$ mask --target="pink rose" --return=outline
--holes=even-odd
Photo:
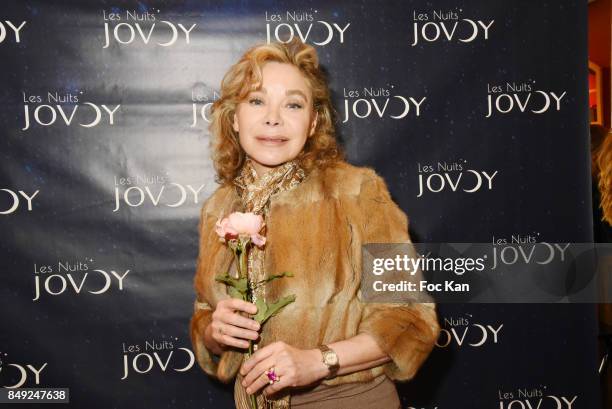
[[[218,235],[222,238],[226,238],[228,235],[233,237],[238,236],[238,232],[231,227],[229,222],[229,218],[225,218],[221,220],[216,221],[215,230]]]
[[[249,236],[254,244],[258,246],[264,246],[266,239],[259,232],[263,226],[263,220],[262,216],[251,213],[233,212],[227,217],[221,220],[217,221],[215,228],[216,233],[221,237],[225,239],[228,235],[233,238],[240,235]]]

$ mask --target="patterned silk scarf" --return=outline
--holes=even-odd
[[[259,178],[256,172],[251,159],[247,158],[239,174],[234,180],[237,192],[241,199],[244,207],[244,212],[251,212],[262,215],[264,219],[264,227],[261,234],[266,236],[265,222],[269,211],[270,197],[277,193],[295,188],[305,177],[305,173],[296,161],[289,161],[267,172]],[[252,245],[248,260],[248,273],[251,289],[253,284],[265,278],[266,273],[264,269],[264,250]],[[269,399],[259,392],[257,399],[259,409],[284,409],[289,408],[290,400],[290,395],[286,394],[278,399]],[[249,396],[242,384],[242,377],[239,372],[236,377],[234,389],[234,397],[237,409],[250,409]],[[265,286],[259,286],[253,294],[253,302],[259,298],[265,298]],[[259,345],[254,345],[255,350]]]

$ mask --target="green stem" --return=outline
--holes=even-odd
[[[250,395],[250,399],[251,407],[253,409],[258,409],[257,399],[256,398],[255,393],[254,393]],[[253,349],[253,342],[251,341],[249,341],[248,355],[246,356],[248,357],[252,356],[254,352]]]
[[[247,288],[246,301],[252,303],[252,290],[250,286],[248,281],[247,260],[247,251],[248,243],[244,248],[240,246],[241,250],[239,258],[237,267],[238,267],[240,277],[247,277]],[[250,404],[252,409],[258,409],[257,399],[254,393],[249,396],[250,400]],[[254,353],[253,346],[253,341],[249,339],[249,344],[248,348],[247,359],[251,357]]]
[[[248,254],[247,250],[247,246],[244,246],[244,248],[241,248],[240,259],[240,266],[239,266],[241,277],[246,277],[248,281],[247,260],[247,254]]]

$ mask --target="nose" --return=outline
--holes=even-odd
[[[274,107],[269,107],[264,118],[265,124],[271,126],[276,126],[280,125],[281,121],[281,120],[278,108]]]

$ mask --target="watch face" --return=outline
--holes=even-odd
[[[331,352],[325,354],[325,363],[328,365],[333,366],[337,364],[338,362],[338,358],[336,354]]]

